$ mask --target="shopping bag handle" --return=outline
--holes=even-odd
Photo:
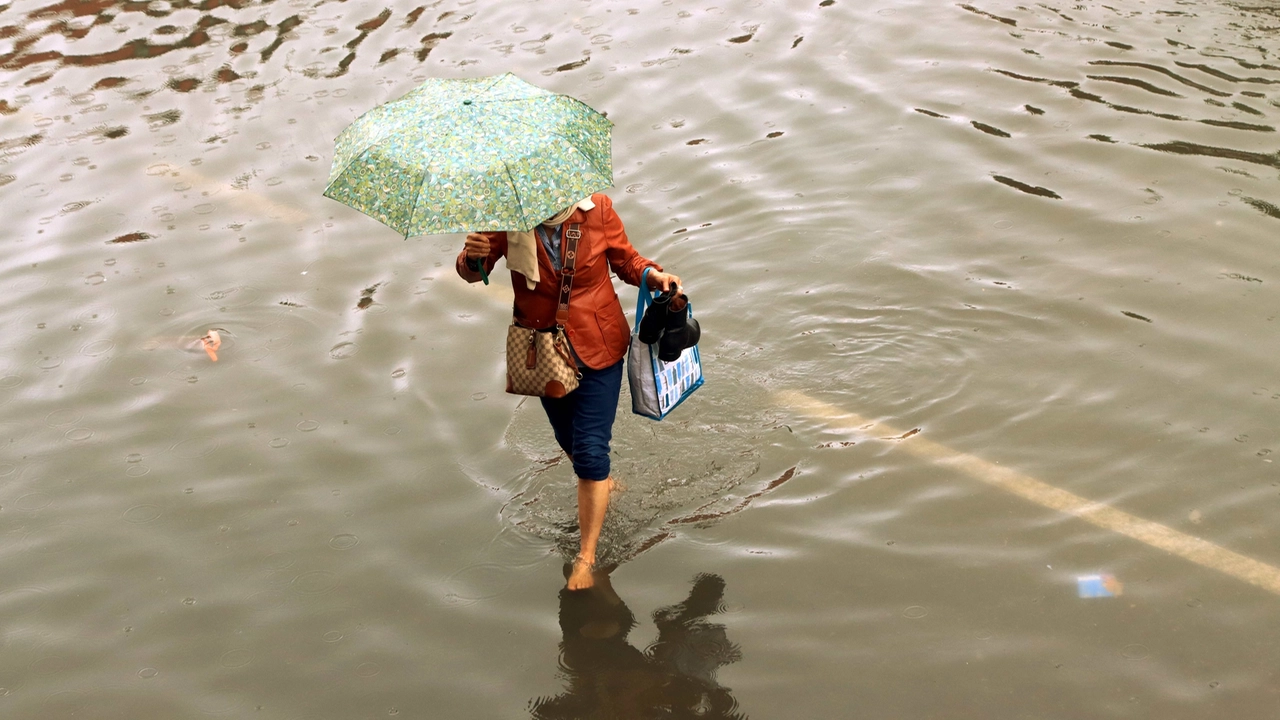
[[[647,275],[653,267],[646,267],[643,271],[638,290],[635,321],[637,326],[645,311],[652,301],[652,291],[648,288],[647,281]]]

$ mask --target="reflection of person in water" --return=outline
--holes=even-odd
[[[684,602],[656,610],[652,615],[660,637],[643,653],[629,643],[626,636],[637,623],[634,616],[612,587],[607,573],[597,573],[595,586],[584,592],[560,591],[561,667],[569,687],[560,695],[530,702],[530,715],[536,720],[566,720],[570,718],[607,718],[692,717],[729,720],[745,720],[729,690],[719,685],[714,676],[718,668],[741,659],[740,649],[727,639],[724,626],[706,621],[707,616],[720,611],[725,582],[717,575],[699,574]]]

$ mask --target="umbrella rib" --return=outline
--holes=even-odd
[[[332,180],[326,186],[326,193],[339,178],[349,170],[363,157],[375,149],[381,143],[398,133],[395,129],[380,131],[377,137],[359,145],[357,150],[352,153],[340,171],[334,173],[331,167]],[[391,109],[396,107],[406,96],[401,97],[378,106],[363,114],[344,131],[354,127],[371,114],[378,113],[377,120],[381,120],[389,114],[393,114]],[[432,120],[442,117],[451,118],[453,117],[444,107],[438,107],[425,120]]]
[[[492,78],[492,81],[479,90],[476,94],[478,96],[489,91],[505,79],[508,75],[512,75],[514,74],[509,72]],[[486,102],[493,102],[496,100],[486,100]]]
[[[607,166],[603,169],[583,150],[576,145],[568,135],[545,128],[540,128],[548,138],[555,138],[563,148],[567,148],[584,160],[583,164],[597,175],[606,180],[611,185],[613,181],[611,168]],[[504,159],[503,163],[507,176],[511,179],[513,190],[515,190],[519,201],[522,217],[524,213],[524,201],[519,198],[518,191],[510,165]],[[517,116],[510,119],[523,125],[534,125]],[[512,102],[516,100],[504,100],[499,102]],[[598,189],[603,190],[604,186]]]
[[[350,157],[339,172],[331,174],[335,181],[349,170],[354,164],[387,138],[395,134],[395,130],[383,130],[378,133],[377,137],[359,145],[357,150],[351,153]],[[363,114],[347,128],[343,132],[355,127],[373,113],[378,113],[377,122],[381,120],[391,113],[390,108],[403,99],[403,97],[378,106]],[[444,110],[437,110],[436,116],[443,115]],[[369,124],[373,124],[374,120],[368,120]],[[332,180],[329,185],[333,184]]]
[[[561,140],[563,144],[567,146],[587,161],[586,164],[592,168],[597,173],[603,175],[608,175],[612,181],[611,172],[607,173],[603,172],[580,147],[573,143],[567,136],[554,132],[550,132],[549,134]]]
[[[416,183],[418,190],[415,194],[413,202],[406,217],[406,224],[405,237],[407,240],[409,236],[409,230],[413,228],[414,219],[417,209],[425,191],[425,187],[423,187],[423,182],[430,173],[430,167],[435,156],[431,156],[431,159],[427,159],[421,164],[422,172]],[[435,117],[444,117],[452,124],[457,125],[457,120],[456,116],[442,112],[438,112]]]
[[[594,162],[590,162],[590,157],[575,144],[569,136],[531,123],[520,117],[510,117],[512,121],[533,127],[549,136],[557,137],[565,145],[571,148],[589,162],[585,163],[601,176],[608,176],[612,181],[612,173],[604,171]],[[529,98],[513,98],[501,100],[489,101],[494,103],[501,102],[515,102],[525,100]],[[587,107],[592,113],[597,112]]]
[[[420,199],[423,193],[423,189],[421,186],[421,178],[418,183],[418,192],[415,193],[413,203],[406,217],[405,237],[406,241],[409,237],[409,230],[412,229],[414,216]],[[424,167],[423,176],[425,177],[426,171]]]
[[[518,185],[512,172],[509,164],[504,159],[503,164],[504,170],[509,180],[516,199],[516,203],[518,207],[520,217],[524,217],[525,211],[523,198],[521,197]],[[517,229],[522,231],[524,229]]]
[[[384,137],[379,137],[377,141],[372,141],[362,147],[356,152],[352,152],[341,169],[335,172],[331,168],[331,179],[326,187],[326,194],[333,185],[338,180],[366,153]]]
[[[377,137],[359,145],[357,150],[352,152],[340,170],[336,171],[331,170],[331,178],[326,186],[325,193],[326,195],[334,184],[360,160],[376,148],[379,144],[395,133],[390,131],[384,131],[379,133]]]

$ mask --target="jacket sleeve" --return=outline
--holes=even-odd
[[[612,201],[606,196],[597,194],[592,199],[598,205],[603,216],[603,225],[606,244],[606,256],[613,272],[626,283],[638,287],[644,270],[650,267],[662,272],[662,266],[640,255],[632,245],[628,239],[622,222],[612,207]]]
[[[491,275],[498,259],[506,255],[507,243],[506,232],[490,232],[482,234],[489,238],[490,244],[490,253],[483,261],[485,273]],[[466,263],[465,249],[459,253],[455,263],[455,268],[459,276],[469,283],[474,283],[480,281],[482,277],[480,272],[471,270]]]

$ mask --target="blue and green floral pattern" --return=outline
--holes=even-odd
[[[431,79],[403,96],[366,112],[338,135],[326,195],[384,223],[405,236],[476,231],[527,230],[579,200],[612,185],[611,121],[578,100],[539,88],[510,74],[472,79]]]

